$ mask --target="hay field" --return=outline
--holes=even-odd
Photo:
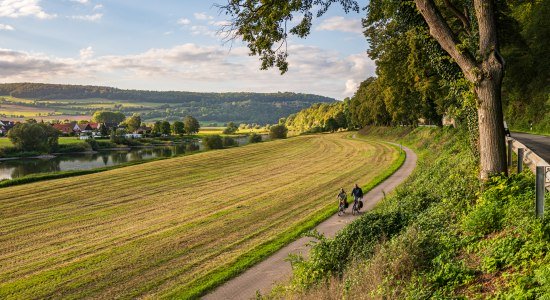
[[[354,182],[365,184],[384,171],[399,155],[395,149],[387,145],[347,138],[350,134],[337,134],[305,136],[147,163],[90,175],[42,182],[0,189],[0,299],[89,298],[185,298],[194,297],[231,275],[236,266],[260,253],[267,246],[279,247],[280,238],[315,217],[336,207],[335,196],[339,187],[349,190]]]

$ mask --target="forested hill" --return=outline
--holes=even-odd
[[[152,119],[157,118],[176,118],[186,114],[191,114],[202,120],[226,122],[231,121],[237,121],[251,123],[275,123],[280,118],[299,111],[315,103],[332,102],[336,99],[317,95],[285,92],[273,93],[251,93],[247,92],[209,93],[170,91],[127,90],[110,87],[30,83],[9,83],[0,85],[0,96],[10,96],[18,98],[33,99],[38,103],[42,100],[71,100],[96,99],[106,99],[116,101],[124,101],[136,104],[144,103],[143,110],[138,112],[146,118]],[[147,109],[146,103],[167,104],[158,109]],[[134,113],[136,109],[127,106],[125,113]],[[81,106],[84,101],[78,101]]]

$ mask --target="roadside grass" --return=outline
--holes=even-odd
[[[388,168],[397,169],[404,159],[395,148],[386,144],[348,139],[349,133],[307,136],[162,160],[81,176],[2,188],[0,195],[0,266],[0,298],[99,298],[112,297],[195,298],[270,254],[336,211],[335,195],[339,187],[361,182],[371,185],[389,175]]]
[[[344,229],[333,239],[320,238],[311,251],[309,258],[293,258],[294,279],[288,284],[279,286],[271,294],[261,298],[310,299],[488,299],[546,299],[550,294],[550,224],[548,218],[541,219],[534,217],[534,176],[528,171],[507,177],[495,176],[482,188],[477,177],[478,171],[477,162],[470,152],[465,131],[451,129],[369,128],[361,132],[371,138],[400,141],[418,153],[418,167],[408,180],[375,208]]]

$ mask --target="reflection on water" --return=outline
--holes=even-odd
[[[76,170],[87,170],[109,166],[119,165],[127,162],[144,160],[162,157],[170,157],[187,153],[203,150],[202,143],[194,141],[172,146],[163,146],[151,148],[132,148],[131,150],[119,151],[102,151],[98,153],[90,154],[72,154],[60,155],[50,159],[23,159],[0,161],[0,180],[7,179],[12,179],[32,174]],[[236,139],[239,145],[244,145],[248,142],[246,137]]]

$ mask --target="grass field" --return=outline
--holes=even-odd
[[[349,139],[349,133],[305,136],[159,161],[83,176],[36,183],[0,189],[0,299],[72,298],[193,298],[278,248],[305,226],[336,207],[335,195],[340,187],[350,188],[355,181],[364,185],[384,172],[400,155],[394,148],[386,144]]]
[[[80,140],[75,137],[59,137],[59,144],[70,144],[84,142],[83,140]],[[9,139],[5,137],[0,137],[0,148],[4,147],[13,146],[13,145]]]

